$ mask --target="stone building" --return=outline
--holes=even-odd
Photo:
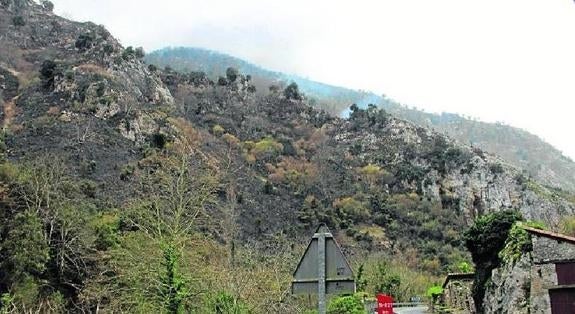
[[[575,313],[575,238],[568,236],[551,232],[527,227],[523,227],[530,235],[532,246],[532,251],[522,256],[516,262],[503,265],[493,271],[490,283],[487,287],[484,300],[484,308],[486,313],[527,313],[564,314]]]
[[[551,232],[525,227],[524,229],[528,231],[531,235],[533,248],[532,255],[531,280],[531,313],[575,313],[575,238]]]
[[[443,288],[442,303],[447,307],[459,313],[475,313],[475,307],[471,292],[472,287],[475,274],[473,273],[449,273],[447,276],[443,284]]]

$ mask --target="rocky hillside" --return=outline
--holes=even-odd
[[[553,226],[575,210],[574,202],[523,175],[521,171],[478,149],[458,144],[434,131],[397,118],[372,106],[364,110],[353,106],[349,119],[340,119],[310,106],[295,84],[260,95],[247,75],[230,68],[215,82],[201,72],[181,73],[144,64],[142,50],[122,47],[101,25],[73,22],[54,15],[48,8],[25,0],[0,1],[0,71],[2,132],[0,179],[0,292],[4,306],[33,306],[40,310],[62,303],[68,309],[157,312],[165,303],[177,309],[212,304],[211,291],[178,291],[187,279],[174,278],[176,269],[191,270],[187,262],[206,266],[196,279],[226,274],[217,268],[220,262],[236,272],[255,269],[247,261],[263,263],[271,258],[240,259],[241,248],[260,248],[260,253],[285,242],[288,248],[276,251],[287,255],[320,221],[329,224],[350,256],[371,252],[399,253],[408,250],[422,262],[415,266],[433,274],[450,269],[455,262],[466,258],[459,235],[474,218],[484,213],[506,209],[520,210],[526,218],[541,220]],[[272,307],[288,311],[281,284],[273,283],[278,296],[242,290],[233,296],[251,301],[255,312]],[[161,280],[187,297],[178,298],[170,293],[149,291],[163,273]],[[232,280],[210,277],[213,291],[232,291],[234,287],[217,286]],[[272,268],[285,279],[290,271]],[[181,256],[182,268],[174,266]],[[285,268],[291,259],[282,257]]]
[[[369,99],[378,99],[381,98],[371,93],[358,91],[330,85],[308,79],[298,76],[269,70],[235,57],[210,50],[198,48],[177,47],[179,48],[164,48],[147,54],[144,59],[148,63],[163,68],[167,66],[182,72],[196,71],[205,73],[211,80],[216,80],[223,75],[228,67],[233,67],[251,76],[251,81],[260,94],[267,92],[270,85],[277,85],[283,88],[291,82],[295,82],[304,93],[311,104],[329,112],[336,116],[346,109],[353,103],[364,103],[366,107]]]
[[[446,134],[464,144],[474,146],[497,155],[519,168],[524,169],[528,174],[546,185],[572,192],[575,191],[575,162],[564,155],[557,149],[540,138],[524,130],[500,123],[489,123],[468,119],[458,115],[445,113],[440,115],[423,112],[415,109],[410,109],[389,101],[384,107],[387,111],[399,117],[423,126],[431,127],[440,132]]]
[[[296,82],[312,104],[333,114],[347,116],[349,112],[349,104],[355,103],[361,108],[366,108],[370,104],[375,104],[396,116],[421,126],[430,127],[457,140],[466,145],[475,146],[503,158],[513,165],[526,171],[537,180],[547,185],[575,192],[575,163],[555,148],[536,136],[526,131],[503,124],[479,122],[454,114],[432,114],[402,105],[388,98],[368,92],[353,90],[321,83],[293,75],[270,71],[240,59],[213,51],[196,48],[167,48],[150,53],[145,58],[146,62],[163,67],[168,66],[181,71],[203,71],[214,80],[223,73],[227,67],[234,67],[245,73],[250,73],[254,84],[261,91],[267,91],[267,87],[272,84],[286,85],[292,81]]]

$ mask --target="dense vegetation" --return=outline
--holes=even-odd
[[[94,183],[68,177],[58,157],[50,156],[35,163],[16,166],[10,163],[3,163],[0,170],[0,180],[3,193],[2,229],[0,278],[2,297],[0,308],[7,312],[80,310],[93,312],[98,310],[177,313],[181,312],[216,313],[218,308],[224,313],[238,313],[259,312],[266,308],[279,310],[298,305],[284,305],[284,292],[288,284],[295,257],[285,239],[276,239],[274,248],[269,248],[264,255],[259,247],[246,244],[231,247],[223,245],[202,234],[199,229],[213,223],[206,215],[206,211],[217,203],[218,175],[189,147],[179,145],[167,150],[155,152],[142,161],[137,171],[141,181],[135,197],[121,208],[109,208],[94,198]]]

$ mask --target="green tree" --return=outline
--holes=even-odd
[[[196,231],[197,220],[204,217],[206,207],[213,205],[216,201],[215,195],[219,183],[217,174],[204,165],[199,165],[193,157],[199,156],[178,153],[177,155],[159,156],[151,162],[150,166],[142,169],[140,184],[140,194],[142,201],[137,202],[124,214],[128,224],[132,225],[154,240],[178,241],[186,238]]]
[[[23,279],[28,276],[38,276],[44,272],[50,257],[48,244],[44,236],[43,225],[41,220],[35,212],[23,212],[16,215],[10,224],[7,237],[2,241],[1,248],[3,259],[1,263],[3,269],[10,269],[9,273],[11,282],[16,282]]]
[[[239,71],[235,68],[233,67],[228,67],[226,70],[226,77],[229,82],[235,82],[239,75]]]
[[[44,84],[44,86],[48,88],[53,86],[55,77],[59,74],[59,71],[57,65],[54,61],[50,60],[45,60],[42,64],[40,71],[40,76]]]
[[[485,285],[491,274],[491,271],[500,265],[499,253],[504,247],[510,231],[515,222],[523,220],[521,214],[516,211],[502,211],[485,215],[477,219],[474,224],[465,232],[464,236],[465,244],[472,256],[473,261],[476,267],[476,271],[475,280],[473,286],[473,296],[478,312],[482,312],[482,305],[485,292]]]
[[[9,184],[12,201],[2,204],[7,206],[0,211],[0,216],[5,224],[2,232],[5,236],[0,241],[0,293],[9,292],[13,299],[12,304],[17,311],[56,311],[55,306],[64,306],[67,300],[75,297],[79,291],[87,274],[87,265],[93,251],[91,239],[93,234],[85,225],[90,216],[90,206],[83,203],[80,185],[65,176],[64,162],[51,156],[24,163],[17,167],[6,163],[1,166],[1,180]]]
[[[375,284],[375,289],[374,293],[384,293],[392,296],[396,299],[401,299],[401,293],[400,289],[401,283],[401,278],[398,274],[390,272],[388,264],[384,262],[379,262],[376,267],[376,277],[374,278]]]
[[[298,85],[294,82],[293,82],[287,86],[284,91],[284,96],[288,99],[296,100],[300,100],[304,98],[303,97],[299,90],[299,89]]]
[[[143,59],[145,56],[145,52],[143,48],[141,47],[137,47],[134,51],[134,53],[135,57],[139,59]]]
[[[108,265],[102,265],[102,273],[110,272],[116,274],[102,286],[94,285],[88,289],[93,293],[88,297],[90,303],[98,303],[102,300],[114,300],[109,306],[109,311],[130,312],[154,312],[177,313],[192,312],[197,305],[198,295],[206,292],[204,286],[194,282],[196,269],[190,263],[190,255],[195,249],[193,240],[200,225],[199,221],[206,217],[206,207],[215,205],[215,194],[219,183],[217,174],[212,172],[201,160],[201,156],[196,155],[189,149],[176,150],[172,145],[171,148],[153,155],[141,162],[138,173],[140,184],[138,200],[122,213],[121,221],[127,231],[116,238],[108,233],[114,232],[114,220],[106,223],[107,227],[102,228],[104,243],[111,241],[118,244],[111,246],[111,259]]]
[[[165,272],[161,277],[161,288],[162,302],[168,313],[174,313],[172,314],[183,312],[183,301],[190,296],[186,281],[181,275],[179,270],[180,250],[172,244],[166,244],[163,249],[163,257],[164,259],[162,263]]]
[[[360,264],[359,268],[358,269],[355,281],[356,281],[357,291],[361,292],[364,291],[367,285],[367,280],[365,277],[365,271],[364,264]]]

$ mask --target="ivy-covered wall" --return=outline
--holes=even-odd
[[[492,272],[491,276],[486,285],[486,290],[483,304],[485,313],[551,313],[551,302],[549,294],[549,289],[558,287],[556,268],[556,263],[575,261],[575,243],[554,238],[538,232],[531,232],[515,225],[510,232],[506,246],[499,254],[502,264]],[[525,245],[524,239],[529,239],[529,246]],[[519,256],[517,252],[522,252]]]

